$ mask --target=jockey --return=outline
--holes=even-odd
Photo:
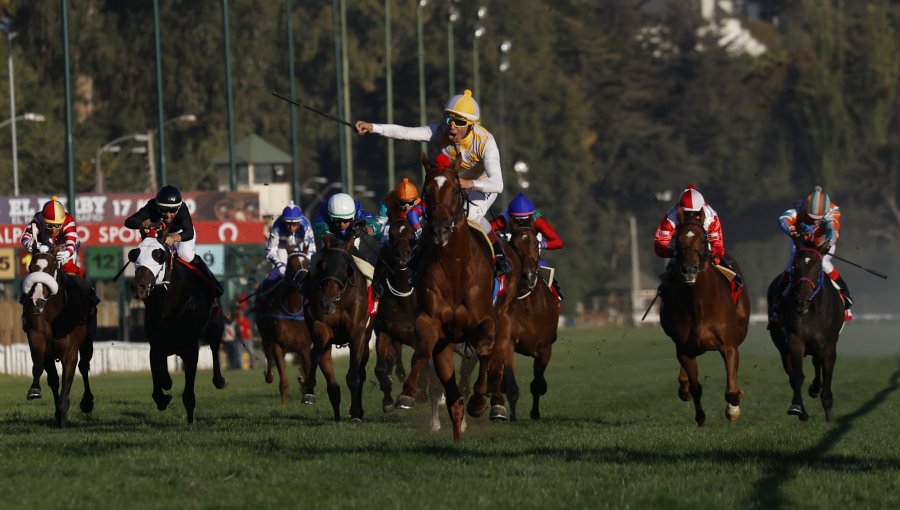
[[[390,138],[428,142],[428,155],[432,158],[442,153],[454,161],[460,159],[460,186],[466,191],[469,202],[468,219],[478,224],[487,235],[494,248],[497,273],[509,273],[511,269],[501,246],[488,221],[484,216],[503,189],[503,181],[498,147],[492,134],[480,124],[480,108],[469,89],[462,93],[451,97],[443,109],[444,119],[437,123],[413,128],[390,124],[375,124],[359,120],[355,125],[358,135],[374,133]]]
[[[539,250],[554,250],[563,248],[563,242],[553,227],[541,212],[537,211],[534,205],[521,191],[509,204],[506,210],[490,222],[493,230],[499,233],[511,233],[515,226],[526,226],[532,228],[538,233]],[[554,278],[552,284],[556,290],[561,301],[563,296],[559,286],[558,279]],[[538,263],[542,266],[547,266],[542,257]]]
[[[315,240],[317,247],[322,248],[322,238],[326,233],[330,233],[342,240],[347,240],[353,233],[353,225],[364,225],[368,235],[382,235],[377,220],[362,207],[361,203],[345,193],[337,193],[326,202],[321,202],[313,227]]]
[[[388,225],[391,221],[402,218],[407,217],[408,213],[416,206],[421,203],[421,199],[417,187],[406,178],[403,178],[396,188],[385,196],[375,217],[381,227],[382,233],[382,237],[387,234]]]
[[[174,247],[179,258],[198,268],[209,282],[215,298],[220,297],[224,291],[222,285],[202,258],[195,254],[196,234],[188,208],[184,206],[181,193],[177,187],[170,185],[164,185],[158,192],[155,199],[150,200],[140,209],[125,220],[124,227],[132,229],[139,229],[145,232],[155,227],[166,231],[166,236],[163,242],[167,247]]]
[[[84,276],[84,271],[75,265],[77,261],[78,239],[76,222],[59,201],[57,197],[53,196],[32,219],[25,228],[20,243],[30,252],[34,244],[46,246],[50,248],[61,245],[56,257],[59,265],[65,273]]]
[[[834,282],[838,284],[845,307],[845,321],[852,320],[851,306],[853,302],[847,285],[831,261],[839,236],[841,211],[820,186],[816,186],[812,192],[803,200],[797,202],[780,216],[778,223],[782,231],[795,239],[799,238],[818,247],[823,245],[827,248],[822,260],[822,268]],[[769,302],[774,304],[770,313],[770,324],[778,320],[775,310],[778,306],[774,303],[781,298],[788,285],[796,251],[795,243],[791,241],[789,260],[780,280],[769,296]]]
[[[707,204],[702,194],[689,184],[680,197],[679,202],[668,211],[660,223],[656,232],[654,246],[656,254],[660,257],[669,258],[667,265],[668,270],[675,252],[675,234],[678,224],[678,209],[682,209],[686,213],[698,214],[702,210],[704,219],[703,227],[706,232],[713,263],[724,267],[735,273],[734,282],[737,287],[743,287],[743,278],[737,272],[732,265],[725,249],[722,228],[718,215],[712,207]]]
[[[256,312],[264,311],[269,291],[285,274],[289,246],[299,245],[307,250],[307,255],[311,257],[315,253],[316,247],[312,228],[309,221],[303,214],[300,208],[291,201],[283,210],[281,215],[274,222],[271,228],[266,245],[266,259],[273,264],[273,268],[267,275],[256,294]]]

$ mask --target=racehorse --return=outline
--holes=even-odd
[[[516,353],[533,358],[533,379],[530,386],[533,402],[530,417],[535,420],[540,418],[539,404],[540,396],[547,392],[547,384],[544,374],[552,353],[552,344],[556,341],[559,316],[559,301],[546,282],[539,276],[540,256],[536,231],[531,226],[519,226],[515,224],[509,242],[521,262],[522,274],[517,294],[514,293],[509,308],[509,313],[511,320],[511,343]],[[514,357],[513,349],[507,349],[504,376],[504,385],[510,402],[511,420],[516,420],[516,406],[519,394],[519,389],[515,379]]]
[[[387,240],[382,248],[379,260],[379,274],[384,274],[386,290],[380,300],[379,311],[374,320],[374,330],[376,334],[376,350],[377,358],[375,373],[384,394],[382,405],[385,413],[394,411],[393,387],[391,374],[400,354],[399,346],[405,345],[415,348],[418,342],[415,329],[415,322],[418,312],[417,296],[413,284],[414,273],[410,265],[416,240],[413,228],[405,218],[393,220],[388,226]],[[432,408],[431,431],[437,431],[441,428],[439,416],[439,400],[444,393],[433,368],[425,372],[430,376],[428,387]]]
[[[153,384],[152,398],[160,411],[165,410],[172,399],[171,395],[164,393],[172,388],[172,380],[168,370],[166,358],[172,354],[182,357],[185,376],[185,383],[182,398],[189,424],[193,423],[195,400],[194,388],[201,338],[211,347],[214,372],[212,382],[217,389],[223,389],[227,383],[221,372],[219,353],[224,327],[224,314],[202,274],[176,256],[152,234],[142,240],[138,247],[129,252],[129,261],[135,264],[135,274],[132,284],[133,298],[142,300],[145,305],[145,333],[150,345],[150,361]],[[164,231],[160,238],[165,238]]]
[[[289,386],[285,361],[285,354],[290,351],[301,356],[301,374],[297,381],[303,386],[310,372],[314,370],[311,353],[312,339],[304,317],[304,307],[305,297],[302,290],[302,286],[309,272],[310,262],[308,256],[308,247],[302,248],[298,245],[289,245],[285,273],[277,287],[273,289],[274,296],[268,300],[265,310],[257,315],[256,322],[261,338],[267,364],[264,374],[267,384],[273,381],[273,365],[277,366],[280,380],[279,388],[282,402],[285,406],[289,400]],[[310,395],[303,395],[304,401],[310,400]]]
[[[496,348],[503,352],[510,340],[510,321],[507,313],[509,294],[498,300],[496,308],[492,302],[493,266],[491,248],[480,229],[467,225],[468,200],[461,186],[458,173],[461,160],[457,159],[455,168],[436,168],[423,154],[422,163],[426,170],[423,193],[427,214],[427,224],[420,241],[423,247],[415,279],[415,288],[420,300],[415,326],[419,341],[403,391],[398,398],[398,406],[412,407],[419,375],[431,356],[443,386],[455,439],[460,440],[464,410],[474,417],[482,415],[486,407],[484,396],[488,393],[488,374],[490,374],[491,419],[505,419],[508,415],[501,390],[503,359],[491,356]],[[479,374],[467,405],[455,379],[452,343],[466,342],[473,345],[479,358]],[[520,264],[514,253],[506,253],[513,270],[507,277],[508,288],[517,288]]]
[[[826,421],[831,421],[833,398],[831,386],[836,356],[836,346],[843,323],[843,305],[840,294],[822,268],[822,258],[828,251],[824,245],[817,248],[806,245],[800,240],[794,240],[796,248],[792,266],[792,278],[788,295],[782,299],[775,297],[781,326],[772,328],[769,332],[773,342],[780,352],[784,369],[788,376],[793,392],[792,402],[788,409],[788,414],[798,416],[803,422],[809,418],[803,403],[801,391],[804,380],[803,359],[807,354],[812,357],[816,375],[808,390],[810,397],[817,398],[820,394]],[[771,285],[776,285],[782,276],[778,275]]]
[[[40,377],[46,369],[48,383],[54,395],[56,424],[60,427],[66,427],[70,401],[70,395],[76,364],[84,382],[84,393],[79,405],[82,412],[91,414],[94,404],[89,379],[90,362],[93,354],[93,338],[96,331],[96,311],[92,302],[92,294],[85,282],[76,281],[82,277],[64,274],[55,257],[59,246],[41,252],[36,244],[32,248],[32,258],[28,268],[29,273],[23,281],[23,326],[27,335],[33,366],[32,372],[33,380],[27,395],[28,400],[41,398]],[[55,363],[57,359],[62,363],[62,388]]]
[[[663,284],[661,292],[660,322],[666,334],[675,342],[677,357],[681,365],[678,396],[684,401],[693,398],[697,426],[704,426],[705,416],[701,403],[702,388],[698,378],[697,356],[709,350],[718,350],[724,359],[727,374],[726,403],[725,413],[728,420],[735,421],[741,415],[739,406],[742,391],[737,384],[739,357],[738,349],[747,334],[749,319],[749,297],[743,289],[734,298],[728,278],[713,266],[704,223],[703,211],[686,212],[679,208],[675,255],[672,268]],[[733,268],[740,271],[736,262],[732,261]]]
[[[305,318],[313,336],[313,363],[318,365],[327,383],[327,390],[335,421],[340,421],[340,409],[341,391],[334,374],[331,346],[349,345],[350,359],[346,380],[351,395],[350,416],[351,422],[357,423],[363,420],[362,391],[366,377],[365,370],[369,355],[368,343],[372,330],[367,308],[367,287],[365,278],[354,261],[351,252],[356,236],[351,236],[346,242],[338,240],[334,235],[328,233],[323,236],[323,249],[316,253],[308,291],[309,303],[306,308]],[[313,396],[316,383],[315,370],[309,374],[305,392]]]

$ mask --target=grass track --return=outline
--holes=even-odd
[[[699,358],[708,425],[700,430],[694,425],[692,405],[677,399],[677,365],[672,344],[658,328],[562,330],[548,373],[549,392],[542,400],[543,420],[528,420],[530,361],[517,357],[521,392],[518,423],[504,424],[472,419],[460,445],[453,442],[444,413],[442,432],[429,433],[427,405],[404,414],[383,415],[370,359],[365,394],[366,424],[333,423],[323,386],[319,388],[319,405],[299,406],[295,372],[291,376],[292,404],[282,408],[275,385],[266,385],[260,372],[226,372],[230,385],[220,392],[212,387],[210,371],[199,374],[196,422],[188,428],[179,396],[184,379],[175,374],[175,398],[167,411],[157,412],[152,402],[150,374],[103,374],[92,379],[97,409],[87,418],[76,409],[83,387],[76,381],[69,429],[57,431],[52,425],[52,399],[45,383],[45,399],[26,403],[27,378],[0,376],[0,500],[5,508],[300,508],[623,508],[690,508],[712,504],[720,508],[900,508],[900,351],[895,327],[852,323],[841,340],[835,379],[835,421],[825,424],[819,400],[805,399],[812,418],[805,424],[785,414],[791,393],[765,330],[753,329],[743,347],[739,383],[745,390],[740,421],[730,425],[724,418],[724,366],[716,352]],[[350,396],[343,387],[342,413],[346,416]],[[347,366],[341,362],[340,381]]]

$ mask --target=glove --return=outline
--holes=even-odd
[[[280,261],[276,266],[276,267],[282,276],[284,276],[286,272],[286,266],[284,263],[280,263]]]
[[[63,250],[56,253],[56,259],[59,265],[63,265],[69,260],[70,256],[68,252],[69,251]]]
[[[546,239],[541,239],[538,244],[541,249],[547,249],[548,243]]]
[[[789,233],[792,238],[796,239],[800,238],[803,234],[798,230],[793,230],[789,232]]]
[[[826,240],[823,244],[824,251],[827,253],[831,248],[832,248],[833,244],[831,240]]]
[[[357,220],[352,224],[351,229],[351,233],[353,237],[361,237],[368,234],[368,229],[366,224],[364,220]]]
[[[713,263],[716,265],[721,265],[721,257],[717,256],[716,255],[713,259]]]

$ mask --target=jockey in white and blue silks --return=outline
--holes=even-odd
[[[507,273],[511,270],[509,264],[505,259],[502,248],[485,216],[491,206],[503,189],[503,181],[499,151],[493,135],[480,124],[480,108],[468,89],[462,94],[454,96],[445,104],[443,121],[437,123],[418,127],[407,127],[391,124],[375,124],[357,120],[355,127],[359,135],[374,133],[391,138],[428,142],[428,157],[433,160],[440,154],[446,155],[453,161],[460,160],[460,185],[467,193],[469,202],[468,219],[478,224],[494,246],[498,272]]]
[[[297,245],[306,250],[309,257],[316,251],[313,230],[310,223],[299,208],[292,200],[283,210],[282,215],[275,220],[270,231],[266,247],[266,258],[273,264],[273,268],[268,274],[265,280],[277,280],[285,274],[288,255],[288,247]]]

